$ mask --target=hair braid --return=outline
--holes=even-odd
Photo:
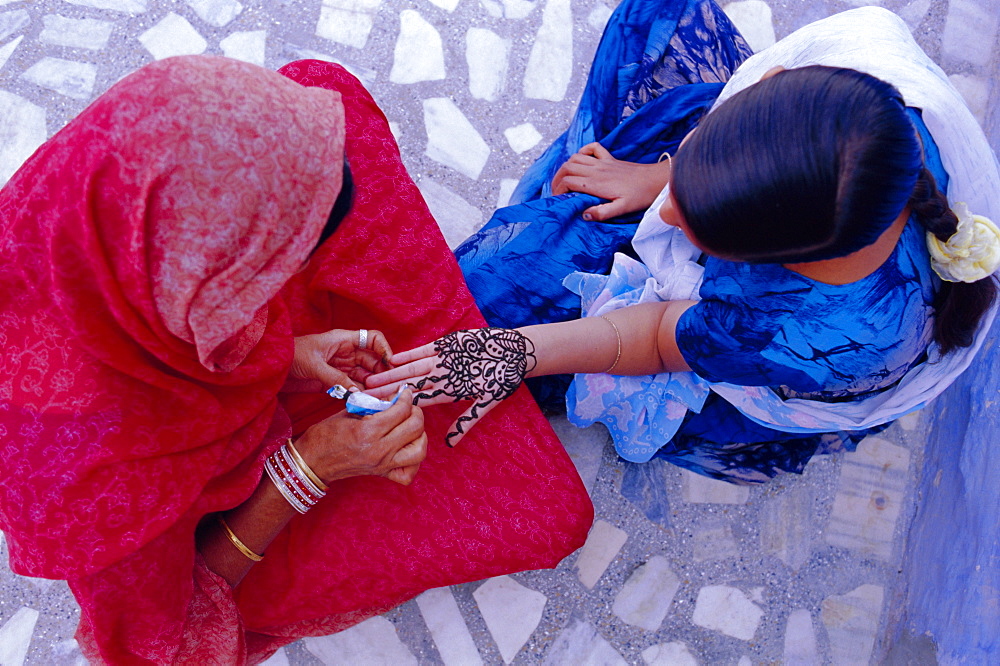
[[[943,281],[932,305],[935,313],[934,338],[944,354],[958,347],[971,346],[982,315],[992,306],[997,294],[997,286],[993,275],[971,283]],[[923,227],[944,243],[957,231],[958,219],[952,211],[944,194],[938,190],[934,177],[926,168],[922,168],[909,202],[912,211]]]

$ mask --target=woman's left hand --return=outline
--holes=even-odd
[[[669,180],[671,166],[669,161],[650,164],[633,163],[616,159],[599,143],[591,143],[584,146],[559,168],[552,181],[552,193],[556,195],[571,192],[580,192],[609,200],[609,202],[590,207],[583,211],[584,220],[604,221],[612,218],[648,208]]]
[[[323,391],[336,384],[349,388],[353,387],[362,388],[367,378],[375,373],[383,372],[392,368],[388,360],[393,352],[381,331],[367,330],[367,345],[361,347],[361,331],[332,330],[325,333],[296,337],[293,363],[282,391],[289,392],[302,392]]]
[[[395,355],[390,359],[397,367],[367,378],[368,394],[387,399],[405,382],[414,385],[414,404],[427,405],[470,400],[474,403],[452,424],[446,439],[448,446],[455,446],[476,422],[503,400],[513,394],[536,364],[533,342],[517,330],[496,328],[482,328],[454,332],[422,347]]]

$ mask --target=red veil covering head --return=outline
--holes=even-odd
[[[593,510],[571,463],[524,389],[493,411],[454,451],[444,448],[443,434],[462,406],[427,409],[428,458],[409,488],[372,476],[340,481],[311,513],[293,519],[235,591],[205,566],[195,550],[195,528],[206,515],[241,504],[261,479],[263,458],[286,437],[340,408],[324,395],[297,397],[289,404],[278,395],[292,360],[292,335],[338,328],[379,328],[398,350],[421,344],[453,329],[483,325],[460,272],[401,161],[385,120],[366,91],[338,66],[316,62],[294,63],[279,74],[222,58],[190,57],[157,62],[122,80],[36,152],[0,193],[0,354],[0,527],[9,537],[11,567],[20,574],[68,579],[83,611],[78,638],[89,659],[116,663],[223,662],[258,661],[296,637],[335,632],[431,588],[555,563],[583,543]],[[311,251],[340,188],[345,141],[355,183],[355,207],[302,273],[286,284]]]

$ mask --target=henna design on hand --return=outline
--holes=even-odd
[[[438,362],[435,367],[444,371],[439,375],[426,377],[415,385],[414,403],[442,395],[453,398],[455,402],[471,399],[475,401],[470,414],[461,416],[456,423],[456,430],[445,437],[449,447],[453,438],[465,432],[463,424],[478,419],[480,410],[513,394],[536,364],[533,342],[515,329],[491,328],[458,331],[445,335],[434,343]],[[428,392],[421,391],[426,385],[443,382],[442,386]]]

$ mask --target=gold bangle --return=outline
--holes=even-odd
[[[322,491],[327,491],[328,487],[313,471],[299,453],[294,446],[291,438],[288,438],[288,448],[295,461],[308,478]]]
[[[600,317],[609,323],[614,330],[617,342],[617,352],[614,361],[608,369],[603,372],[606,374],[610,374],[617,365],[621,357],[622,345],[621,336],[618,328],[614,322],[605,315],[601,315]]]
[[[220,514],[218,517],[218,521],[224,529],[231,543],[247,558],[254,562],[259,562],[263,559],[263,555],[258,555],[246,546],[237,536],[232,530]]]

